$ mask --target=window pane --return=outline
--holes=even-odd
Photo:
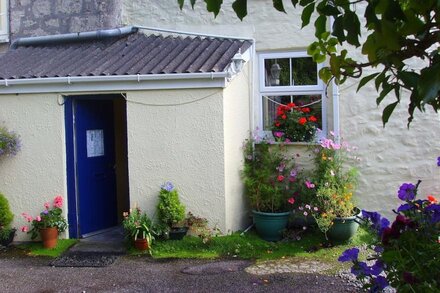
[[[310,108],[310,115],[314,116],[318,119],[317,123],[318,127],[322,129],[322,108],[321,95],[286,95],[284,96],[263,96],[263,126],[265,131],[270,131],[276,119],[277,109],[280,104],[286,105],[289,103],[295,103],[296,106],[301,107],[306,107]]]
[[[289,86],[291,85],[290,81],[291,77],[290,66],[290,58],[284,58],[282,59],[265,59],[264,67],[265,69],[265,86]]]
[[[264,62],[265,86],[284,86],[307,85],[318,85],[317,65],[311,57],[296,57],[298,58],[265,59]]]
[[[304,57],[302,58],[292,58],[292,75],[293,79],[292,81],[292,85],[315,85],[318,83],[317,74],[317,66],[311,57]]]

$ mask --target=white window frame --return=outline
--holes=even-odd
[[[0,22],[1,26],[0,27],[2,28],[0,31],[0,43],[7,42],[9,42],[9,13],[8,0],[0,0],[0,8],[1,6],[0,13]]]
[[[319,70],[324,66],[321,64],[317,64],[317,85],[303,85],[281,86],[266,86],[265,81],[265,76],[264,63],[265,59],[276,59],[291,58],[312,57],[305,51],[286,51],[282,52],[264,52],[259,54],[259,72],[258,70],[259,86],[259,121],[258,125],[261,130],[264,130],[264,111],[263,96],[286,96],[290,95],[294,96],[309,95],[321,95],[321,105],[322,109],[321,113],[322,129],[322,135],[326,136],[327,130],[327,117],[326,86],[322,80],[318,77]]]

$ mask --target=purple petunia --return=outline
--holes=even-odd
[[[352,261],[356,261],[358,257],[359,253],[359,249],[357,248],[351,248],[346,250],[345,250],[338,259],[338,261],[343,262]]]
[[[373,282],[373,286],[370,290],[370,292],[380,292],[388,286],[389,284],[386,278],[382,276],[376,276],[378,277],[372,278]]]
[[[415,198],[416,186],[410,183],[403,183],[400,187],[398,193],[398,194],[399,199],[406,201],[412,200]]]
[[[381,216],[379,213],[375,212],[371,212],[363,210],[362,211],[362,217],[366,220],[371,222],[371,227],[377,232],[379,236],[382,236],[383,231],[390,225],[390,221],[386,218]]]
[[[437,160],[437,166],[440,166],[440,157],[438,157]]]

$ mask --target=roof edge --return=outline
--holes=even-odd
[[[92,76],[72,77],[59,77],[43,78],[0,80],[0,95],[5,94],[28,93],[69,92],[73,92],[110,91],[121,91],[140,90],[163,89],[200,88],[211,88],[215,87],[226,88],[228,74],[225,72],[211,72],[209,73],[162,74],[134,75]]]
[[[63,34],[43,36],[27,37],[23,38],[19,38],[13,42],[10,48],[15,49],[20,46],[26,46],[46,44],[53,44],[65,42],[71,42],[91,40],[96,40],[110,38],[115,37],[119,37],[138,32],[138,27],[132,26],[125,26],[125,27],[103,30],[98,30],[92,31]]]

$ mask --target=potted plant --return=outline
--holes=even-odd
[[[8,131],[6,127],[2,126],[0,126],[0,158],[3,156],[15,156],[20,149],[20,145],[21,146],[19,137],[16,133]]]
[[[152,241],[154,240],[152,222],[146,213],[141,212],[140,208],[136,207],[135,209],[123,213],[124,218],[122,224],[126,234],[127,238],[133,241],[135,248],[142,251],[145,250],[149,250],[151,254]]]
[[[9,203],[5,196],[4,195],[0,193],[0,245],[4,246],[8,246],[13,241],[15,234],[16,230],[15,228],[11,228],[11,224],[14,216],[10,209]]]
[[[286,105],[279,105],[276,114],[276,118],[272,127],[272,133],[277,141],[290,142],[308,142],[313,140],[318,126],[318,118],[313,114],[313,110],[309,107],[302,107],[298,106],[294,103],[290,103]]]
[[[309,205],[314,207],[310,212],[315,218],[318,226],[326,235],[331,240],[335,242],[343,241],[347,240],[355,234],[359,226],[357,221],[360,211],[354,204],[353,197],[356,188],[357,178],[357,169],[347,163],[355,161],[357,158],[353,156],[353,149],[346,143],[337,143],[331,138],[326,138],[321,140],[319,145],[315,148],[315,170],[313,179],[304,183],[309,189],[314,190],[316,194]]]
[[[244,166],[242,174],[246,194],[249,199],[252,210],[253,219],[258,233],[262,238],[268,241],[277,241],[281,239],[284,228],[285,230],[290,213],[289,211],[294,203],[295,188],[298,172],[295,166],[293,158],[287,158],[283,153],[283,144],[272,144],[265,139],[256,137],[256,139],[252,138],[246,140],[244,146]]]
[[[42,240],[44,248],[54,248],[57,244],[58,235],[66,230],[68,225],[66,220],[62,214],[63,197],[59,195],[54,198],[52,208],[49,202],[44,203],[44,209],[39,215],[34,218],[26,213],[22,213],[22,216],[26,219],[28,223],[31,223],[31,229],[27,226],[23,226],[21,229],[22,232],[26,232],[31,234],[31,239],[35,239],[39,234]]]
[[[162,185],[159,195],[159,201],[157,206],[158,218],[160,223],[168,229],[169,239],[174,240],[180,240],[186,235],[188,228],[180,224],[185,219],[185,206],[181,203],[179,199],[178,192],[174,186],[171,182],[167,182]]]

